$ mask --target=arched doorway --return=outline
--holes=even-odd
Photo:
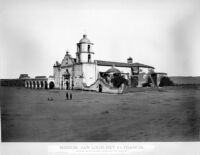
[[[46,80],[45,83],[45,89],[48,89],[48,84]]]
[[[37,83],[37,88],[40,88],[40,85],[38,80]]]
[[[52,89],[55,87],[54,81],[53,83],[52,80],[49,84],[49,88]]]
[[[41,88],[45,87],[44,86],[43,81],[41,81],[40,84]]]
[[[33,88],[36,88],[36,83],[37,82],[33,81]]]
[[[102,86],[103,85],[99,84],[99,92],[102,92]]]

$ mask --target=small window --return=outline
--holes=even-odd
[[[68,59],[66,59],[66,64],[68,64]]]
[[[91,62],[91,56],[92,55],[88,54],[88,62]]]

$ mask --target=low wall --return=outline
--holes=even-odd
[[[196,85],[194,84],[199,85],[200,85],[200,77],[199,76],[197,77],[191,77],[177,76],[172,76],[174,77],[169,77],[171,81],[174,81],[172,82],[176,85]]]
[[[25,85],[25,79],[0,79],[0,86],[11,86],[24,87]]]
[[[88,86],[87,85],[83,83],[83,90],[90,90],[99,92],[99,85],[103,86],[102,87],[102,91],[100,92],[108,93],[112,93],[116,94],[123,93],[124,88],[124,84],[120,85],[122,86],[118,88],[115,88],[106,83],[101,79],[96,79],[98,80],[94,83],[92,85]]]

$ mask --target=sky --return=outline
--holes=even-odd
[[[0,0],[0,78],[18,78],[20,74],[26,73],[33,77],[40,75],[48,76],[53,74],[53,65],[57,60],[61,62],[67,50],[75,58],[76,48],[76,44],[82,37],[82,35],[86,33],[88,37],[94,44],[95,59],[113,61],[126,62],[128,57],[132,57],[134,62],[138,62],[149,65],[154,66],[158,72],[166,72],[170,76],[200,76],[199,54],[200,48],[200,1],[198,0]]]

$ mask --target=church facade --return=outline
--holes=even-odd
[[[104,92],[119,93],[123,92],[124,84],[119,87],[115,87],[112,82],[113,75],[120,75],[128,81],[128,85],[134,87],[140,87],[144,80],[145,74],[154,69],[155,68],[151,66],[138,63],[133,63],[132,57],[128,57],[127,62],[116,62],[110,61],[94,60],[94,56],[95,52],[93,50],[93,43],[88,39],[87,35],[84,34],[81,40],[77,44],[76,58],[73,58],[69,52],[67,51],[62,61],[60,62],[56,61],[53,67],[53,73],[55,88],[64,89],[73,89],[92,90],[100,92]]]

